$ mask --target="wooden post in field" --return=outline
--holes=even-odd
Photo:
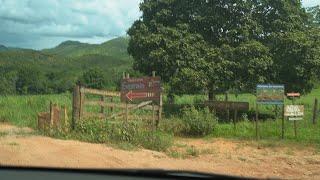
[[[285,131],[284,122],[285,117],[284,116],[284,110],[285,106],[283,103],[282,108],[282,124],[281,129],[282,127],[281,134],[281,138],[284,139],[284,135]]]
[[[297,123],[295,119],[294,121],[294,133],[296,139],[297,137]],[[292,97],[292,104],[295,105],[295,97]]]
[[[163,104],[162,99],[162,93],[161,91],[160,96],[159,108],[158,113],[158,117],[156,125],[158,127],[160,121],[162,117],[162,108]]]
[[[83,87],[80,86],[79,89],[80,94],[79,92],[80,96],[80,104],[79,108],[80,107],[79,115],[79,119],[80,121],[83,116],[84,108],[85,94],[83,90]]]
[[[128,120],[128,101],[126,101],[125,114],[125,119],[127,123]],[[126,73],[126,78],[129,79],[130,77],[129,73]]]
[[[152,107],[152,129],[154,132],[155,126],[155,105],[153,102]],[[152,77],[155,77],[156,75],[156,71],[152,71]],[[160,98],[162,98],[161,96]]]
[[[67,109],[65,105],[63,107],[63,130],[66,132],[68,128],[67,129],[68,121]]]
[[[126,102],[125,111],[125,119],[127,123],[128,120],[128,102]]]
[[[278,105],[275,105],[275,119],[277,119],[278,115]]]
[[[51,101],[50,102],[50,126],[49,124],[50,130],[53,126],[53,122],[54,114],[53,105]]]
[[[81,86],[77,85],[74,87],[73,94],[73,99],[72,110],[72,114],[71,129],[74,130],[76,125],[76,123],[80,118],[80,87]]]
[[[256,140],[260,139],[259,138],[258,127],[258,118],[259,112],[258,103],[256,103],[256,113],[255,124],[256,136]]]
[[[104,96],[101,96],[100,98],[101,104],[100,109],[100,113],[104,114],[104,104],[103,104],[105,99]]]
[[[114,109],[113,105],[111,108],[110,106],[110,110],[112,114],[114,110]],[[113,97],[110,97],[110,102],[113,103]]]
[[[227,120],[229,123],[230,119],[230,110],[228,105],[226,109],[227,113]],[[227,105],[228,98],[228,94],[229,93],[225,92],[225,99]]]
[[[313,112],[312,123],[315,124],[316,124],[317,115],[318,107],[318,100],[316,97],[314,101]]]
[[[234,126],[234,129],[236,129],[237,113],[238,111],[235,107],[234,114],[233,122]]]
[[[154,132],[155,128],[155,106],[153,102],[152,107],[152,129]]]

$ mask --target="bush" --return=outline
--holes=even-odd
[[[132,121],[130,122],[123,122],[111,124],[108,134],[110,140],[116,142],[118,141],[123,142],[129,142],[131,143],[136,141],[139,131],[139,127],[137,123],[137,122]]]
[[[141,133],[140,134],[140,135],[137,142],[138,144],[147,149],[149,149],[159,151],[164,151],[172,145],[173,141],[173,136],[160,131],[153,131],[155,132],[149,131],[145,131]]]
[[[185,126],[184,130],[184,134],[190,136],[204,136],[209,134],[213,131],[216,124],[217,124],[217,120],[215,116],[211,113],[210,113],[208,107],[203,110],[197,110],[192,106],[193,107],[183,109],[182,121],[184,122]]]
[[[109,127],[108,128],[108,123],[105,121],[98,121],[94,119],[87,119],[78,122],[76,127],[76,131],[78,135],[78,139],[87,141],[92,142],[94,142],[103,143],[107,141],[107,134]]]
[[[159,123],[159,128],[163,131],[167,132],[172,133],[176,136],[180,136],[184,135],[184,134],[186,130],[186,125],[182,119],[177,117],[172,117],[170,118],[169,118],[161,120],[161,123]]]
[[[86,119],[77,123],[76,130],[68,133],[56,129],[47,135],[55,137],[64,139],[73,138],[80,140],[89,142],[102,143],[110,142],[115,145],[123,146],[130,149],[135,146],[137,147],[141,147],[152,150],[160,151],[164,151],[172,145],[173,141],[173,136],[168,134],[161,131],[150,131],[145,129],[142,122],[132,121],[127,122],[123,121],[112,121],[114,122],[107,121],[103,121],[92,119]]]

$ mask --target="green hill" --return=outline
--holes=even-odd
[[[2,51],[6,51],[8,48],[5,46],[0,44],[0,53]]]
[[[66,41],[62,43],[54,48],[41,50],[41,51],[27,49],[9,48],[0,45],[0,73],[2,76],[0,79],[3,83],[3,90],[0,84],[0,94],[12,94],[6,87],[11,86],[12,91],[21,84],[18,80],[25,77],[19,77],[20,72],[26,73],[23,76],[29,76],[30,72],[33,76],[33,80],[32,78],[28,80],[27,84],[31,84],[34,83],[36,87],[32,87],[37,93],[39,88],[41,89],[41,93],[51,93],[63,92],[71,89],[82,74],[92,68],[99,68],[103,73],[106,81],[105,88],[115,88],[118,80],[121,76],[123,71],[127,71],[131,69],[133,62],[127,52],[128,38],[116,38],[101,44],[93,44],[83,43],[76,41]]]
[[[122,37],[118,38],[116,38],[101,44],[93,44],[83,43],[76,41],[66,41],[60,44],[54,48],[41,50],[44,53],[54,55],[72,57],[79,57],[85,55],[92,54],[99,55],[103,55],[115,57],[123,59],[129,59],[127,52],[128,38]]]

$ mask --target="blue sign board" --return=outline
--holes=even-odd
[[[259,104],[263,104],[278,105],[282,105],[284,102],[284,85],[266,84],[258,84],[256,88],[257,102]]]

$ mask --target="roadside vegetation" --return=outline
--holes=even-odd
[[[208,109],[196,108],[199,95],[195,96],[186,96],[177,97],[177,102],[184,102],[179,105],[189,105],[187,106],[179,106],[180,112],[175,115],[165,116],[160,123],[157,130],[153,130],[150,124],[143,121],[133,121],[125,122],[121,119],[113,120],[106,120],[88,119],[78,122],[75,131],[60,129],[56,129],[48,133],[40,132],[39,133],[62,139],[74,139],[96,143],[105,143],[120,148],[126,149],[145,148],[160,151],[167,151],[174,143],[175,139],[180,137],[187,138],[200,138],[209,139],[218,137],[242,140],[255,140],[255,125],[253,119],[246,113],[239,114],[239,119],[235,126],[231,123],[217,117],[210,113]],[[311,121],[313,101],[315,97],[320,94],[320,87],[297,100],[296,103],[305,105],[305,120],[297,122],[298,136],[294,137],[293,123],[285,119],[285,138],[281,141],[281,125],[280,112],[277,118],[269,118],[274,116],[274,107],[270,106],[263,106],[261,114],[269,114],[268,118],[262,118],[259,122],[259,128],[260,140],[276,146],[279,145],[278,141],[296,143],[302,145],[315,145],[320,147],[320,123],[313,125]],[[35,95],[13,96],[0,96],[0,118],[1,122],[7,122],[21,127],[26,126],[37,130],[37,113],[49,110],[50,101],[61,106],[66,105],[68,112],[69,121],[71,121],[71,94],[67,93],[56,95]],[[242,101],[243,99],[249,100],[250,107],[254,107],[254,96],[249,94],[239,94],[236,98],[233,94],[229,96],[230,100]],[[180,156],[180,155],[172,153],[172,156]],[[189,154],[194,154],[191,148]],[[289,99],[285,103],[290,104]]]

